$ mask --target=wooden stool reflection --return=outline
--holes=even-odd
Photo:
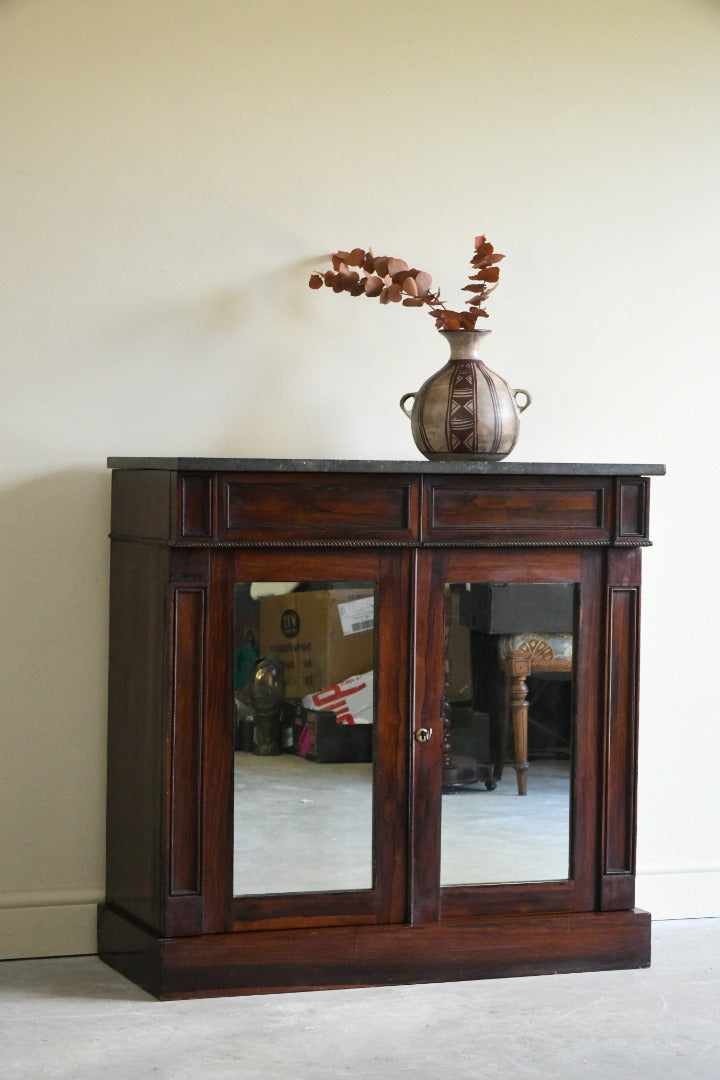
[[[509,713],[512,720],[515,752],[513,764],[517,777],[518,795],[527,795],[528,752],[528,688],[526,679],[534,674],[572,672],[572,634],[566,633],[547,634],[535,633],[519,633],[499,637],[498,646],[500,667],[505,676],[505,715]]]

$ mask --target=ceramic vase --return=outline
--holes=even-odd
[[[450,345],[450,358],[445,366],[425,381],[418,391],[406,394],[401,398],[400,407],[410,419],[414,441],[421,452],[429,460],[454,460],[471,459],[485,461],[501,460],[509,454],[517,443],[519,432],[519,416],[531,402],[530,394],[525,390],[510,388],[504,379],[487,367],[478,354],[488,330],[467,331],[439,331]],[[411,408],[406,404],[414,398]]]

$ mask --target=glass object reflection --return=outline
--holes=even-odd
[[[570,852],[573,722],[573,665],[576,586],[571,584],[515,584],[456,583],[445,586],[445,685],[441,849],[441,886],[563,880],[570,875]]]
[[[367,582],[282,582],[236,583],[234,593],[234,839],[233,890],[235,896],[267,894],[368,889],[374,885],[372,851],[375,634],[375,587]]]

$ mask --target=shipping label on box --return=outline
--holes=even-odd
[[[374,594],[343,602],[338,602],[338,612],[342,633],[347,636],[373,629],[374,625]]]
[[[260,598],[260,654],[267,655],[273,653],[284,663],[285,697],[295,699],[335,684],[352,675],[362,674],[374,668],[374,589],[333,589],[298,592],[282,596],[269,596]]]

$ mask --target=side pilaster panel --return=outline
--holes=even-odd
[[[631,549],[627,551],[610,551],[608,555],[607,636],[604,741],[602,868],[600,905],[603,910],[629,909],[634,906],[637,764],[640,597],[640,550]]]
[[[205,687],[208,593],[208,552],[202,551],[174,551],[170,579],[170,689],[165,799],[168,846],[167,898],[164,929],[166,934],[199,933],[202,928],[202,898],[203,886],[201,866],[203,754],[205,717]]]

